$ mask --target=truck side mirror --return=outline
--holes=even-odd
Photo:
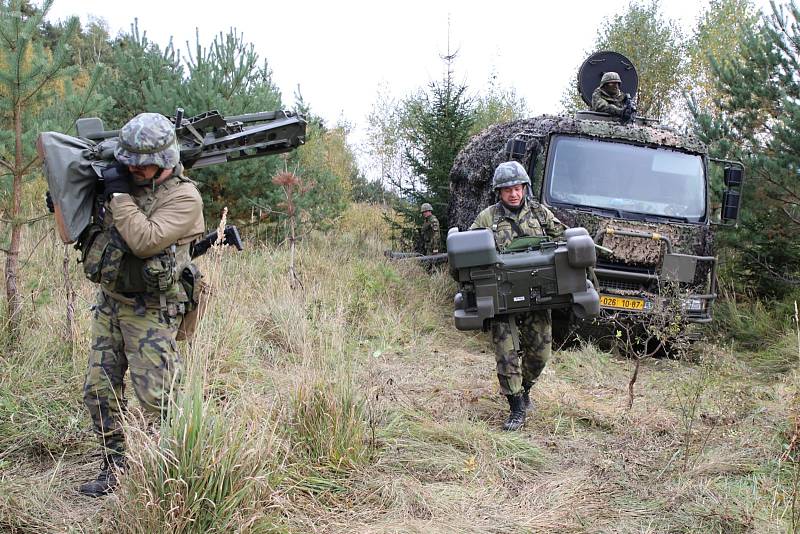
[[[728,167],[724,169],[724,174],[723,174],[725,186],[729,188],[734,187],[741,187],[743,180],[743,170],[740,168],[732,167]]]
[[[505,157],[507,161],[515,160],[521,162],[525,159],[528,144],[526,140],[522,138],[516,137],[508,140],[505,147]]]
[[[741,206],[744,178],[744,165],[739,161],[709,157],[709,162],[720,166],[722,171],[722,185],[717,182],[717,186],[723,185],[722,198],[718,221],[712,221],[713,224],[720,224],[728,226],[735,225],[738,218]],[[717,180],[719,180],[719,174],[716,174]]]
[[[737,220],[740,208],[741,196],[740,192],[731,189],[724,191],[723,195],[721,211],[721,219],[725,222],[731,222]]]

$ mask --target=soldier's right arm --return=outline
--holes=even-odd
[[[472,230],[474,229],[489,228],[492,226],[492,219],[491,208],[487,208],[481,211],[472,224],[469,229]]]
[[[144,213],[128,195],[120,195],[110,201],[115,226],[126,243],[137,257],[146,258],[159,253],[182,238],[198,233],[202,234],[204,230],[202,207],[202,201],[199,191],[192,185],[188,183],[179,185],[179,190],[149,216]]]

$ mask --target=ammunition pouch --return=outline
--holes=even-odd
[[[89,281],[105,285],[115,291],[123,293],[130,293],[143,292],[146,288],[142,274],[143,261],[132,254],[115,227],[105,230],[98,224],[91,224],[84,232],[79,244],[84,273]]]
[[[199,269],[194,263],[190,263],[181,273],[180,282],[188,297],[188,301],[185,306],[185,311],[178,329],[176,340],[191,340],[198,324],[205,310],[208,294],[208,285],[202,280],[203,276]]]
[[[168,250],[144,260],[142,268],[142,274],[147,292],[155,294],[164,294],[171,288],[176,281],[177,275],[177,267],[175,255],[175,247],[174,245]]]
[[[108,244],[108,237],[99,224],[90,224],[83,232],[76,246],[80,249],[81,255],[79,262],[83,264],[83,270],[85,275],[88,280],[94,283],[100,283],[101,279],[102,259]]]

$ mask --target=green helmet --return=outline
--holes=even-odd
[[[516,161],[509,161],[499,164],[494,173],[492,185],[493,189],[495,190],[520,184],[524,184],[530,187],[531,183],[528,174],[520,163]]]
[[[173,123],[163,115],[156,113],[141,113],[124,125],[120,131],[118,143],[115,153],[115,157],[121,164],[136,166],[155,165],[161,168],[173,168],[179,163],[180,155]]]
[[[600,86],[604,85],[608,83],[616,82],[621,84],[621,78],[617,72],[609,71],[611,72],[605,72],[602,76]]]
[[[420,208],[421,213],[422,212],[429,211],[433,211],[431,204],[427,203],[423,203]]]

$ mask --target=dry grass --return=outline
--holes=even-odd
[[[784,532],[791,528],[794,464],[780,460],[790,436],[790,413],[798,388],[798,370],[765,376],[751,359],[717,346],[702,347],[695,361],[650,360],[643,362],[633,410],[626,409],[627,383],[633,363],[587,347],[556,353],[534,393],[536,409],[523,432],[511,435],[498,430],[507,406],[497,392],[492,353],[485,334],[455,332],[449,317],[452,286],[445,271],[429,275],[415,265],[386,263],[381,254],[386,235],[376,208],[349,211],[335,232],[311,236],[298,247],[297,268],[303,289],[289,289],[287,252],[254,243],[241,254],[208,255],[201,266],[213,283],[213,299],[194,344],[182,346],[190,371],[168,424],[156,434],[143,430],[133,418],[129,429],[132,467],[117,495],[96,501],[78,496],[74,488],[97,469],[96,452],[80,397],[93,288],[79,281],[78,340],[75,345],[63,338],[64,295],[50,267],[60,264],[62,249],[50,235],[33,254],[25,273],[27,334],[19,351],[0,357],[0,531],[21,532],[704,532]],[[31,228],[30,242],[45,229]]]

